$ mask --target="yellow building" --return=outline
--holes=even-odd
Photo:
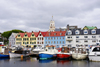
[[[38,33],[34,32],[29,32],[31,33],[25,32],[27,33],[18,33],[18,35],[16,37],[16,45],[20,45],[24,46],[29,45],[32,47],[37,44],[37,38],[36,37]]]

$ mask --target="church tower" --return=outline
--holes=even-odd
[[[56,31],[55,30],[55,22],[53,20],[53,15],[52,17],[52,21],[51,19],[50,24],[48,32]]]

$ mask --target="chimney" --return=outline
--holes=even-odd
[[[67,30],[69,30],[69,24],[67,24]]]

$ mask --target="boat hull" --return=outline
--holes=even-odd
[[[57,54],[57,59],[62,59],[60,60],[69,59],[71,58],[71,54],[67,53],[61,53]]]
[[[73,55],[72,53],[72,58],[78,60],[86,59],[87,58],[87,54],[80,54],[74,53]]]
[[[20,58],[21,56],[25,57],[30,55],[28,54],[19,54],[13,53],[9,53],[10,58]]]
[[[0,58],[9,58],[9,55],[1,54],[0,53]]]
[[[42,53],[40,54],[39,55],[39,59],[43,60],[48,59],[55,58],[56,56],[56,54],[46,54]]]
[[[89,56],[89,61],[100,61],[100,56],[90,55]]]

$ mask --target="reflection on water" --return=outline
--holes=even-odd
[[[69,61],[71,60],[51,60],[53,59],[45,60],[38,60],[37,58],[27,57],[22,59],[21,58],[17,58],[13,59],[4,58],[0,59],[0,67],[100,67],[100,62],[90,62],[86,60],[78,60],[80,61],[73,60]]]

